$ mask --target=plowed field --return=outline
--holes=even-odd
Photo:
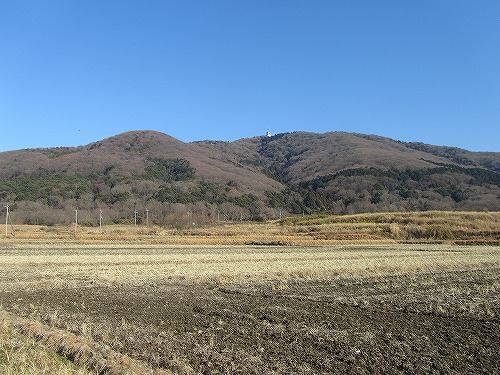
[[[3,310],[81,335],[156,368],[187,374],[334,374],[357,373],[478,373],[491,374],[500,372],[500,249],[496,247],[469,247],[416,245],[410,246],[332,247],[150,247],[116,246],[99,248],[68,246],[24,246],[0,249],[0,299]]]

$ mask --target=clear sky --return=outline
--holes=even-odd
[[[401,140],[460,147],[476,151],[500,151],[500,0],[379,0],[282,0],[200,0],[135,0],[49,0],[45,1],[1,0],[0,5],[0,151],[24,148],[82,145],[130,130],[148,129],[160,131],[186,142],[209,139],[230,141],[263,134],[302,131],[318,132],[341,131],[375,134]]]

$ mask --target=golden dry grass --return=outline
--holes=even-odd
[[[166,375],[171,373],[159,369],[155,370],[143,363],[105,347],[84,337],[72,334],[67,331],[46,326],[38,322],[18,317],[0,309],[0,369],[2,374],[22,375],[27,374],[86,375],[90,374],[127,375],[139,374]]]
[[[15,226],[14,236],[8,235],[7,241],[38,241],[47,242],[68,241],[76,243],[96,244],[114,242],[130,242],[179,245],[184,244],[219,245],[253,244],[272,245],[300,245],[307,246],[316,245],[366,243],[376,244],[389,243],[421,242],[467,244],[500,244],[500,212],[443,212],[431,211],[427,212],[361,214],[340,216],[336,215],[307,216],[292,217],[264,223],[224,223],[207,226],[191,226],[183,228],[169,228],[117,225],[105,226],[102,231],[94,227],[78,227],[75,233],[75,226]]]
[[[0,249],[1,275],[0,281],[4,291],[22,288],[26,290],[47,289],[58,287],[81,287],[101,285],[141,285],[177,279],[192,281],[211,281],[222,282],[242,279],[250,281],[277,280],[296,278],[308,278],[357,277],[451,269],[464,269],[500,266],[500,248],[496,246],[468,246],[419,244],[409,245],[356,245],[304,247],[260,246],[192,246],[117,244],[96,245],[72,245],[59,243],[45,246],[19,244]]]
[[[88,370],[83,367],[78,367],[46,345],[36,340],[33,336],[24,334],[12,323],[19,319],[1,310],[0,311],[0,373],[7,375],[43,374],[66,375],[87,375],[96,373]]]
[[[216,283],[257,283],[270,281],[278,286],[287,280],[304,279],[358,278],[399,274],[417,274],[447,270],[500,269],[500,213],[467,213],[426,212],[422,213],[395,213],[334,216],[296,217],[273,222],[225,224],[202,227],[194,226],[180,229],[132,226],[105,226],[101,234],[97,228],[78,227],[75,235],[74,227],[15,226],[15,237],[0,238],[0,287],[5,291],[49,291],[53,288],[90,288],[98,286],[140,286],[182,280],[189,283],[207,282]],[[130,366],[143,366],[117,353],[104,353],[90,341],[45,327],[41,324],[9,316],[0,311],[0,372],[8,374],[43,373],[86,374],[86,370],[74,367],[55,353],[62,353],[82,365],[100,371],[111,366],[122,366],[116,373],[133,373]],[[32,358],[43,368],[36,370]],[[114,359],[108,363],[96,358]],[[469,245],[485,243],[491,246]],[[153,373],[149,368],[141,373]]]
[[[4,242],[0,247],[0,288],[13,295],[19,291],[50,293],[52,289],[78,290],[112,286],[120,290],[133,286],[155,287],[170,281],[192,284],[203,283],[218,284],[222,287],[260,285],[280,289],[297,280],[355,279],[373,276],[402,275],[414,275],[418,278],[430,272],[438,273],[449,270],[489,270],[497,273],[500,268],[500,246],[464,246],[440,244],[338,245],[308,247],[296,246],[250,246],[160,245],[129,243],[92,245],[84,244],[50,243],[41,244]],[[154,374],[154,370],[117,352],[110,351],[92,339],[92,327],[83,324],[70,330],[80,332],[84,336],[76,336],[66,331],[47,327],[37,322],[6,315],[0,311],[0,318],[5,326],[23,333],[33,344],[33,350],[37,351],[38,342],[43,344],[41,351],[49,350],[53,353],[60,353],[81,366],[85,366],[97,372],[113,374]],[[48,316],[48,322],[60,322],[57,310],[52,310]],[[366,296],[362,296],[360,301],[353,299],[353,303],[364,303]],[[71,326],[72,321],[65,321],[66,327]],[[438,299],[435,307],[442,309]],[[494,314],[486,310],[487,317]],[[7,341],[12,339],[7,332]],[[126,329],[127,322],[122,323]]]
[[[334,238],[340,233],[348,233],[369,234],[376,237],[390,239],[400,242],[419,241],[458,243],[489,243],[496,244],[500,243],[500,212],[452,212],[428,211],[426,212],[404,212],[360,214],[340,216],[328,215],[305,217],[291,217],[283,220],[284,225],[294,227],[303,227],[306,232],[315,232],[327,238]]]

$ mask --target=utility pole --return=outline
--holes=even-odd
[[[6,208],[6,213],[5,230],[5,237],[9,236],[8,235],[8,227],[9,211],[9,206],[8,204],[3,206],[5,207],[3,208]]]
[[[100,209],[99,212],[99,232],[102,233],[102,220],[103,218],[102,213],[102,209]]]
[[[138,225],[137,224],[137,211],[135,208],[134,213],[134,226]]]
[[[78,218],[78,206],[75,210],[75,235],[77,234]]]
[[[145,212],[146,210],[146,226],[149,226],[149,211],[146,207]]]

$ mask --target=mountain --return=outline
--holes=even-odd
[[[166,225],[181,225],[219,220],[261,220],[291,214],[326,212],[337,213],[419,210],[500,210],[500,152],[472,152],[458,148],[403,142],[373,135],[340,132],[322,133],[297,132],[241,139],[233,142],[213,141],[184,142],[155,131],[131,131],[84,146],[18,150],[0,153],[0,201],[11,205],[11,211],[17,222],[51,224],[72,222],[75,208],[80,210],[79,221],[89,224],[96,224],[96,212],[102,209],[105,220],[116,222],[143,221],[147,220]]]

